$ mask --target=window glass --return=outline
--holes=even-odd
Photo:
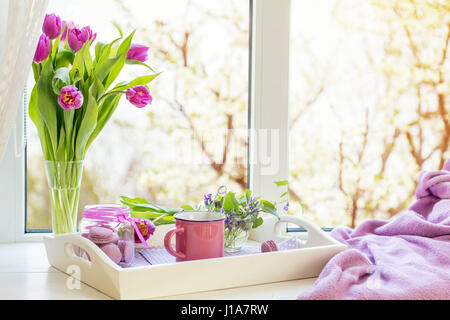
[[[449,156],[450,125],[447,114],[450,105],[449,94],[449,25],[450,4],[446,1],[430,1],[412,0],[406,1],[328,0],[316,1],[292,0],[291,18],[290,133],[290,213],[302,215],[316,222],[323,227],[334,227],[340,225],[355,226],[367,219],[387,219],[408,208],[413,200],[418,175],[421,170],[437,170]]]
[[[48,12],[54,12],[64,19],[73,20],[81,26],[89,25],[98,34],[97,41],[110,41],[117,36],[113,21],[128,33],[137,28],[135,42],[150,46],[149,64],[163,74],[150,84],[153,101],[152,105],[143,109],[134,108],[123,98],[113,117],[90,148],[86,156],[80,197],[79,212],[87,204],[118,202],[121,195],[140,197],[159,204],[175,207],[188,203],[195,204],[203,199],[203,194],[211,193],[223,184],[240,193],[247,186],[248,89],[249,33],[249,1],[174,0],[166,1],[149,0],[141,1],[132,0],[102,1],[81,0],[69,2],[56,0],[50,0]],[[40,144],[35,126],[27,120],[27,229],[51,229],[48,194]],[[126,66],[118,81],[127,80],[142,74],[139,66]],[[32,88],[33,82],[30,78],[28,88]]]

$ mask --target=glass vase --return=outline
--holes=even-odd
[[[225,227],[224,238],[224,248],[225,252],[233,253],[241,250],[243,246],[247,241],[249,237],[252,224],[251,220],[247,219],[244,220],[234,219]]]
[[[82,177],[83,161],[45,161],[46,174],[49,186],[50,201],[52,222],[52,229],[54,234],[74,233],[77,232],[77,216],[80,191],[80,186]]]

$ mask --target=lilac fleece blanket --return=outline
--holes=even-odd
[[[416,201],[409,210],[399,214],[389,221],[374,220],[365,222],[355,229],[341,227],[332,231],[331,235],[349,248],[332,258],[322,271],[313,288],[301,294],[297,299],[450,299],[450,160],[448,160],[442,171],[421,172],[416,193]]]

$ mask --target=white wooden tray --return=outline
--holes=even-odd
[[[253,234],[253,240],[259,240],[272,239],[278,243],[287,239],[279,234],[280,222],[291,222],[303,227],[308,231],[308,239],[304,241],[298,239],[299,249],[257,254],[219,258],[131,268],[122,268],[114,263],[94,244],[79,234],[69,234],[48,236],[44,238],[49,263],[56,268],[116,299],[145,299],[189,293],[277,282],[314,277],[318,276],[325,265],[334,255],[346,249],[346,246],[338,242],[311,222],[291,216],[283,216],[279,222],[272,219],[267,219],[257,234]],[[165,233],[174,225],[159,226],[149,241],[150,246],[162,246]],[[83,259],[73,253],[73,245],[81,247],[89,254],[91,262]]]

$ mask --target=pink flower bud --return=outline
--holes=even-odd
[[[59,16],[57,16],[54,14],[47,14],[45,17],[43,27],[42,25],[42,30],[51,40],[55,39],[61,34],[62,26],[61,20]]]
[[[149,90],[144,86],[140,85],[141,86],[136,86],[128,89],[126,92],[126,97],[128,101],[134,105],[139,108],[143,108],[144,107],[148,104],[152,102],[152,97],[150,94]]]
[[[58,102],[59,104],[64,110],[69,111],[73,109],[77,109],[81,107],[83,104],[84,98],[82,94],[78,89],[78,88],[72,85],[62,87],[60,95],[58,97]]]
[[[129,60],[137,60],[141,62],[145,62],[147,60],[149,47],[143,45],[137,44],[132,44],[127,54],[126,59]]]
[[[37,48],[35,53],[34,60],[35,63],[40,63],[46,60],[49,55],[50,51],[50,39],[44,34],[42,34],[39,39],[38,42]]]

